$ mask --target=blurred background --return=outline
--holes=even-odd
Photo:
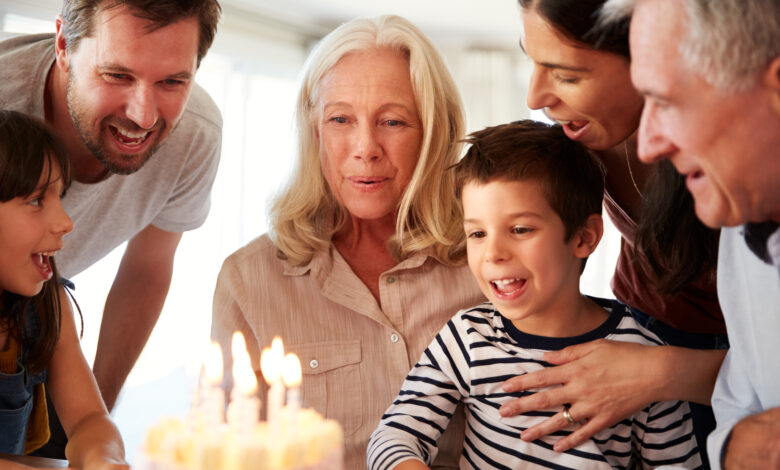
[[[393,2],[366,0],[222,0],[223,16],[214,45],[200,67],[195,80],[208,91],[222,112],[224,123],[222,158],[213,191],[211,212],[203,227],[185,234],[177,252],[173,282],[160,320],[125,386],[113,413],[123,435],[130,462],[142,445],[145,429],[162,415],[182,416],[186,412],[209,336],[213,290],[223,258],[267,230],[267,204],[290,170],[293,152],[292,119],[298,76],[308,53],[321,37],[343,22],[356,17],[398,13],[418,25],[440,49],[458,85],[466,108],[469,131],[524,118],[544,120],[543,114],[529,111],[524,102],[531,65],[518,46],[521,30],[521,21],[516,0],[397,0]],[[89,362],[93,360],[105,299],[124,250],[123,245],[95,265],[73,279],[77,287],[75,294],[85,316],[82,346]],[[62,6],[60,0],[0,0],[0,33],[19,34],[54,31],[54,19]],[[581,282],[584,293],[612,298],[609,283],[619,248],[619,236],[605,217],[605,238],[589,261]]]

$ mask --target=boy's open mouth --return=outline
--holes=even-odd
[[[526,283],[525,279],[510,278],[504,279],[490,281],[490,283],[493,287],[496,292],[503,294],[510,294],[516,291],[521,289]]]

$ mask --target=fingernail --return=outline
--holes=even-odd
[[[501,406],[499,409],[499,413],[502,417],[506,417],[509,413],[509,411],[505,406]]]
[[[508,392],[512,392],[514,391],[512,386],[508,384],[503,384],[502,387],[503,391]]]

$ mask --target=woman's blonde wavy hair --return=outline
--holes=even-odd
[[[415,252],[430,248],[441,262],[457,264],[464,260],[465,244],[460,218],[460,208],[456,205],[453,173],[445,170],[458,161],[465,124],[462,102],[459,93],[439,52],[417,27],[402,17],[389,15],[372,18],[355,19],[340,26],[325,37],[310,55],[305,66],[297,101],[296,122],[298,153],[292,178],[271,206],[271,238],[292,265],[308,264],[316,251],[324,249],[330,244],[333,234],[349,220],[349,213],[338,202],[329,188],[322,170],[315,131],[318,84],[326,73],[344,56],[351,53],[388,48],[401,52],[408,58],[411,81],[423,132],[419,159],[411,180],[400,201],[396,222],[396,233],[388,245],[396,259],[403,259]]]

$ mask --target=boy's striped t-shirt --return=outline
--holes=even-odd
[[[598,433],[581,445],[562,453],[553,451],[554,442],[577,429],[577,423],[561,431],[532,442],[521,441],[520,435],[522,431],[561,411],[561,407],[508,418],[500,417],[498,409],[505,402],[535,392],[505,393],[501,387],[503,382],[512,377],[551,366],[541,358],[545,352],[602,338],[650,345],[663,345],[657,336],[637,323],[626,306],[615,300],[593,299],[610,313],[608,319],[597,328],[581,336],[565,338],[541,337],[520,332],[488,302],[460,312],[451,319],[434,339],[407,377],[395,402],[389,407],[371,438],[367,451],[368,467],[373,470],[391,469],[403,460],[414,458],[430,464],[437,453],[436,443],[460,402],[465,403],[467,426],[460,467],[482,469],[548,468],[553,469],[651,468],[673,464],[688,468],[701,467],[701,460],[693,430],[689,407],[687,402],[664,402],[654,403],[632,416]]]

